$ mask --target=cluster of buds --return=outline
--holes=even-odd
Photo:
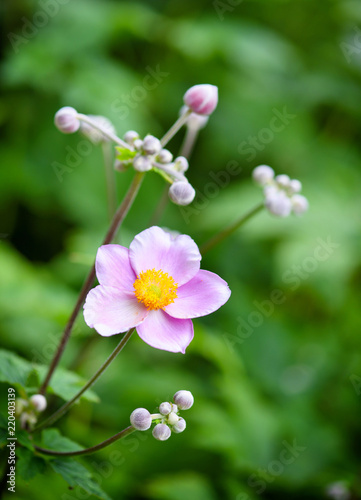
[[[144,431],[150,429],[153,420],[156,424],[152,432],[155,439],[162,441],[166,440],[170,437],[172,432],[176,433],[180,433],[184,431],[186,427],[186,422],[183,418],[179,416],[179,411],[190,409],[194,402],[194,399],[192,393],[186,390],[180,390],[173,396],[173,402],[162,402],[159,406],[159,413],[152,414],[144,408],[139,408],[133,411],[130,417],[131,425],[137,430]]]
[[[173,160],[173,155],[168,149],[162,148],[160,140],[149,134],[142,140],[137,132],[133,131],[128,131],[124,136],[124,141],[129,145],[130,149],[117,147],[118,154],[115,164],[115,169],[119,171],[123,171],[132,166],[139,172],[144,172],[153,170],[163,176],[171,185],[169,191],[169,196],[172,201],[179,205],[187,205],[191,203],[195,196],[195,190],[188,181],[184,174],[187,170],[189,165],[187,159],[181,155]]]
[[[271,214],[281,217],[286,217],[292,213],[300,215],[307,211],[309,205],[307,199],[303,195],[299,194],[302,188],[301,182],[296,179],[291,179],[286,175],[279,175],[275,177],[275,173],[273,169],[267,165],[260,165],[253,170],[253,178],[257,184],[263,187],[265,199],[265,206]]]
[[[35,394],[28,399],[24,399],[20,398],[16,399],[16,414],[20,420],[21,428],[33,427],[37,421],[38,414],[42,412],[46,409],[47,405],[46,399],[43,395],[39,394]]]

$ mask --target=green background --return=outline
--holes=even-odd
[[[61,422],[62,433],[85,446],[92,446],[128,425],[130,412],[140,406],[153,411],[160,402],[169,399],[178,389],[190,389],[195,397],[194,407],[185,414],[187,430],[163,443],[153,440],[150,431],[133,436],[81,461],[90,469],[97,470],[101,487],[114,499],[198,500],[324,499],[334,483],[341,482],[346,491],[338,500],[360,499],[360,401],[361,387],[360,254],[361,6],[359,1],[188,1],[121,2],[93,0],[5,1],[2,5],[3,30],[2,95],[0,100],[1,152],[0,181],[0,325],[1,345],[33,361],[47,364],[108,224],[106,194],[101,148],[91,145],[78,134],[64,136],[53,127],[53,114],[64,105],[74,106],[79,112],[108,116],[121,136],[129,129],[161,137],[177,117],[185,90],[196,83],[211,83],[219,87],[219,107],[201,133],[192,157],[188,176],[198,193],[191,212],[169,204],[159,224],[191,235],[198,244],[262,200],[261,190],[250,181],[252,168],[266,162],[277,171],[301,180],[311,208],[305,216],[278,219],[263,211],[228,240],[204,256],[201,266],[219,274],[229,283],[233,295],[227,304],[213,315],[195,320],[195,338],[183,356],[153,349],[135,337],[94,388],[102,403],[81,402]],[[62,363],[88,378],[117,344],[117,338],[101,338],[79,318]],[[135,234],[147,227],[163,189],[163,180],[150,172],[121,232],[120,241],[127,246]],[[27,483],[18,478],[16,498],[30,500],[90,497],[70,489],[60,477],[50,472]],[[276,288],[282,290],[283,304],[268,304],[268,313],[256,313]],[[119,201],[131,182],[132,172],[116,175]],[[144,77],[158,68],[162,75],[154,89],[144,91]],[[274,116],[285,111],[292,115],[281,130],[271,131]],[[292,461],[283,441],[303,448]],[[318,254],[319,240],[335,244],[328,254]],[[183,131],[168,146],[176,155],[181,145]],[[60,180],[54,169],[54,162],[68,167]],[[237,176],[226,172],[230,161],[240,167]],[[54,398],[50,406],[57,408],[61,401]],[[8,386],[2,383],[3,398]]]

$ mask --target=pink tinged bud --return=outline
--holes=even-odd
[[[275,180],[278,185],[279,186],[283,188],[288,188],[290,184],[290,179],[288,175],[282,174],[284,175],[279,175],[275,177]]]
[[[181,173],[183,173],[187,171],[189,167],[189,165],[188,161],[185,157],[181,156],[180,156],[176,158],[174,162],[174,169]]]
[[[173,157],[172,153],[168,150],[167,149],[163,149],[159,152],[158,157],[159,162],[163,164],[167,164],[172,162]]]
[[[174,402],[176,403],[180,410],[186,410],[192,407],[192,406],[194,402],[194,398],[191,392],[186,390],[181,390],[177,392],[176,392],[173,398]]]
[[[309,205],[308,200],[302,195],[296,194],[291,197],[292,209],[293,213],[297,215],[301,215],[307,211],[309,207]]]
[[[260,185],[263,186],[269,182],[274,178],[274,170],[270,167],[267,165],[260,165],[253,170],[252,175],[255,182]]]
[[[135,158],[133,163],[134,169],[140,172],[144,172],[148,171],[152,169],[152,165],[151,160],[146,156],[142,156],[140,155]]]
[[[137,430],[144,431],[150,428],[152,422],[152,418],[150,412],[144,408],[136,408],[138,409],[134,410],[130,416],[130,421],[132,426]]]
[[[171,412],[168,416],[167,420],[170,425],[173,425],[177,423],[179,419],[179,417],[176,413],[172,412]]]
[[[134,141],[138,139],[139,139],[139,134],[135,131],[130,130],[125,133],[123,138],[125,142],[126,142],[130,145],[133,145]]]
[[[175,414],[176,413],[180,410],[178,410],[178,406],[177,405],[173,403],[172,406],[172,410]]]
[[[135,139],[133,142],[133,146],[135,150],[140,151],[142,150],[143,145],[143,141],[140,139]]]
[[[291,214],[292,204],[290,198],[282,191],[278,192],[278,193],[271,196],[267,196],[265,201],[265,205],[269,212],[274,215],[281,217],[286,217]]]
[[[196,85],[190,88],[185,94],[183,99],[185,104],[195,113],[202,115],[210,115],[215,109],[217,105],[218,101],[218,89],[216,86],[208,84],[202,84],[200,85]]]
[[[170,186],[169,191],[169,196],[172,201],[176,204],[181,206],[185,206],[190,204],[194,199],[196,194],[194,189],[188,182],[184,181],[176,181]]]
[[[302,185],[300,181],[296,179],[292,179],[294,180],[290,180],[289,185],[289,189],[291,193],[299,193],[302,189]]]
[[[144,139],[143,142],[143,150],[146,154],[151,155],[158,154],[161,150],[161,144],[159,140],[155,137],[151,135],[147,135]]]
[[[181,417],[180,416],[178,421],[174,426],[173,424],[172,431],[175,433],[180,433],[184,431],[186,427],[186,421]]]
[[[157,424],[154,428],[152,432],[154,438],[160,441],[164,441],[168,439],[171,435],[171,431],[169,427],[165,424]]]
[[[30,401],[31,405],[35,408],[36,411],[41,412],[45,410],[47,406],[47,402],[45,397],[43,395],[39,394],[36,394],[30,397]]]
[[[80,127],[80,122],[77,116],[77,112],[74,108],[70,107],[63,107],[55,114],[54,121],[55,125],[62,133],[69,134],[76,132]]]
[[[172,407],[170,403],[168,402],[164,402],[160,404],[159,408],[159,412],[163,415],[167,415],[172,412]]]

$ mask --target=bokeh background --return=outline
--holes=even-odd
[[[2,3],[3,30],[2,93],[0,101],[1,151],[0,184],[0,249],[1,345],[33,361],[47,364],[109,222],[101,147],[91,145],[78,134],[63,136],[52,126],[55,111],[66,104],[82,112],[108,116],[121,136],[128,129],[161,136],[177,117],[185,90],[196,83],[211,83],[219,87],[219,106],[200,136],[192,157],[188,176],[198,193],[191,212],[169,204],[158,224],[190,234],[199,244],[261,200],[261,191],[251,182],[251,170],[262,162],[301,181],[311,206],[306,216],[279,219],[262,212],[228,240],[204,256],[203,267],[220,274],[232,288],[231,300],[215,314],[195,321],[195,338],[184,356],[151,349],[136,336],[94,388],[102,403],[81,402],[61,422],[62,433],[88,447],[127,426],[132,409],[141,406],[152,409],[182,388],[192,390],[196,403],[185,417],[188,430],[161,444],[144,432],[81,461],[97,471],[102,488],[115,499],[199,500],[312,499],[332,498],[340,500],[360,499],[360,424],[361,362],[360,279],[361,4],[358,0],[169,1],[46,0],[42,1],[6,0]],[[117,338],[102,339],[79,318],[61,365],[89,377],[116,345]],[[121,232],[120,241],[126,246],[136,233],[148,226],[163,189],[163,180],[149,173]],[[50,472],[27,483],[17,479],[17,499],[91,498],[69,489],[60,476]],[[130,184],[132,173],[116,174],[119,200]],[[265,304],[275,289],[282,290],[283,304]],[[156,73],[158,82],[151,90],[144,90],[145,76]],[[178,153],[184,132],[170,142],[171,152]],[[276,114],[283,114],[284,126],[275,125]],[[238,166],[237,175],[229,174],[229,162]],[[113,450],[122,457],[112,464]],[[54,409],[60,402],[55,397],[51,404]]]

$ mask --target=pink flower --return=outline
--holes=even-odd
[[[217,275],[208,271],[200,270],[201,255],[195,242],[188,235],[179,235],[174,238],[159,227],[154,226],[138,234],[131,243],[129,249],[115,244],[104,245],[99,248],[96,259],[96,274],[100,284],[88,293],[84,307],[84,317],[87,324],[103,336],[109,336],[126,331],[135,326],[139,336],[147,343],[156,348],[173,352],[183,352],[194,337],[192,319],[213,313],[227,301],[231,293],[226,282]]]
[[[201,115],[210,115],[215,109],[217,105],[218,101],[218,89],[216,86],[208,84],[200,84],[194,86],[187,90],[183,98],[184,103],[195,113]]]

